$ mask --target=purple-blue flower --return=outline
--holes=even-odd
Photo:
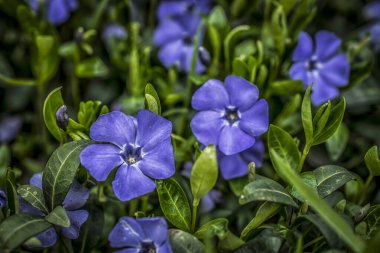
[[[77,239],[79,235],[80,228],[87,219],[89,214],[85,209],[81,209],[85,204],[89,196],[89,190],[74,180],[63,202],[62,201],[62,206],[66,211],[67,215],[70,220],[70,227],[61,227],[59,228],[63,236],[69,239]],[[36,236],[40,243],[39,247],[44,248],[53,246],[56,243],[57,237],[56,227],[52,227],[41,233]],[[43,217],[48,214],[34,207],[21,198],[19,198],[20,206],[20,212]],[[31,178],[29,182],[32,185],[42,189],[42,173],[35,173]],[[33,245],[29,245],[27,244],[25,245],[31,248],[36,247]]]
[[[199,111],[192,120],[190,125],[193,133],[199,142],[204,145],[214,144],[225,155],[235,155],[251,147],[255,144],[256,138],[266,132],[268,128],[268,105],[265,99],[259,99],[259,90],[255,85],[240,77],[231,75],[226,77],[224,84],[221,81],[214,79],[209,80],[195,92],[192,98],[192,107]]]
[[[363,9],[363,13],[365,18],[371,22],[368,26],[365,27],[363,32],[369,34],[371,38],[371,41],[374,47],[375,52],[376,51],[380,51],[380,1],[373,1],[375,2],[368,3]]]
[[[94,140],[102,143],[89,145],[81,152],[80,159],[82,164],[97,181],[105,181],[112,170],[118,167],[115,177],[112,183],[113,189],[117,198],[123,201],[129,200],[146,194],[152,192],[155,188],[155,183],[153,179],[165,179],[171,177],[175,171],[173,150],[171,142],[172,125],[171,122],[158,115],[147,110],[140,110],[137,115],[137,119],[118,111],[114,111],[100,116],[93,124],[90,129],[90,137]]]
[[[5,192],[1,189],[0,190],[0,209],[2,209],[6,204],[7,199],[6,196]]]
[[[0,143],[7,143],[13,140],[19,132],[22,126],[22,121],[21,117],[17,116],[7,116],[0,118]]]
[[[152,252],[159,253],[170,253],[172,252],[168,236],[168,227],[165,219],[159,217],[153,218],[145,218],[135,219],[128,217],[121,217],[118,222],[110,233],[108,238],[112,247],[119,248],[118,253],[148,253]]]
[[[78,5],[77,0],[45,0],[44,3],[45,3],[46,17],[48,21],[54,25],[59,25],[63,23],[68,20],[69,17],[71,12],[77,9]],[[34,11],[37,12],[40,8],[39,4],[40,0],[28,0],[30,8]]]
[[[262,166],[262,162],[264,153],[264,143],[260,138],[256,138],[256,140],[253,146],[237,154],[231,155],[225,155],[221,152],[218,152],[218,162],[220,169],[222,177],[227,180],[240,177],[247,175],[248,171],[248,165],[251,161],[255,163],[256,168],[260,168]]]
[[[365,18],[369,20],[380,20],[380,1],[375,1],[368,3],[363,9],[363,13]]]
[[[123,26],[117,23],[110,23],[112,24],[107,25],[105,29],[103,31],[102,36],[103,42],[104,40],[107,44],[107,41],[114,39],[123,39],[127,36],[127,32]]]
[[[157,13],[157,16],[159,20],[170,18],[176,18],[183,15],[187,14],[191,14],[200,15],[206,14],[210,11],[211,7],[211,1],[207,0],[165,0],[160,3]]]
[[[337,36],[330,32],[326,31],[318,31],[315,36],[315,44],[307,33],[303,32],[300,33],[297,46],[293,52],[292,59],[295,63],[291,66],[290,73],[290,78],[297,80],[302,80],[306,87],[313,83],[311,98],[313,104],[318,105],[336,97],[339,95],[339,87],[346,86],[349,80],[350,66],[346,54],[337,54],[341,44],[341,40]]]

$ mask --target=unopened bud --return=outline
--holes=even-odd
[[[198,48],[198,52],[199,58],[202,64],[206,66],[209,66],[211,63],[211,57],[209,53],[205,48],[201,46],[201,47]]]
[[[69,117],[67,112],[67,108],[66,105],[62,105],[56,112],[56,120],[57,124],[62,130],[66,131],[66,129],[68,125],[68,121]]]

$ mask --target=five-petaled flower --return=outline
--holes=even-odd
[[[311,98],[313,104],[318,105],[336,97],[339,95],[339,87],[347,85],[349,78],[350,66],[346,54],[336,54],[341,44],[341,40],[331,32],[325,31],[318,31],[315,36],[315,45],[307,33],[301,32],[299,36],[298,44],[292,55],[292,60],[295,62],[290,69],[290,78],[302,80],[306,87],[313,83]]]
[[[170,253],[172,252],[168,236],[168,227],[165,219],[159,217],[153,218],[145,218],[135,219],[128,217],[121,217],[109,235],[109,240],[112,247],[119,248],[123,248],[117,252],[159,253]]]
[[[46,8],[46,12],[47,20],[51,23],[55,25],[59,25],[63,23],[68,20],[69,17],[71,12],[77,9],[78,5],[77,0],[45,0],[44,3]],[[32,10],[37,12],[38,11],[40,7],[39,5],[41,1],[37,0],[29,0],[29,5]]]
[[[204,145],[215,144],[224,155],[234,155],[250,148],[255,144],[256,138],[266,132],[268,128],[268,105],[265,99],[259,99],[259,91],[256,86],[241,77],[231,75],[226,77],[224,85],[220,80],[210,79],[200,88],[195,92],[192,98],[192,107],[196,110],[200,111],[195,115],[190,124],[192,131],[199,142]]]
[[[80,228],[84,222],[88,219],[88,212],[83,209],[79,209],[84,206],[89,196],[89,190],[74,180],[62,204],[70,221],[70,227],[61,227],[59,228],[63,236],[69,239],[77,239],[79,235]],[[37,247],[45,248],[53,246],[56,243],[57,237],[56,227],[52,227],[41,233],[36,236],[40,243]],[[42,217],[46,216],[48,214],[34,207],[28,203],[20,197],[19,199],[20,205],[20,212]],[[30,180],[30,184],[39,188],[42,189],[42,173],[37,173],[32,176]],[[29,248],[33,248],[37,246],[26,244]]]
[[[155,182],[150,178],[157,179],[165,179],[170,177],[175,173],[173,147],[172,149],[171,138],[172,126],[171,122],[147,110],[140,110],[137,115],[137,119],[118,111],[114,111],[100,116],[93,124],[90,129],[90,137],[94,140],[102,143],[89,145],[80,153],[80,159],[82,164],[97,181],[105,181],[110,173],[114,168],[118,167],[115,177],[112,183],[113,189],[116,196],[119,200],[126,201],[146,194],[152,192],[155,188]]]
[[[180,0],[178,1],[163,1],[160,5],[157,14],[159,20],[159,24],[154,34],[153,40],[155,45],[160,47],[158,56],[163,65],[168,68],[176,64],[177,64],[179,70],[182,71],[189,72],[191,68],[194,46],[193,44],[197,29],[201,22],[200,14],[209,12],[210,6],[209,1]],[[198,73],[205,71],[205,67],[198,57],[196,63],[195,72]]]

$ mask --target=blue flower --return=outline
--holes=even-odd
[[[127,32],[123,26],[117,23],[113,23],[106,26],[106,27],[103,31],[102,35],[102,39],[107,43],[109,40],[116,39],[123,39],[127,36]]]
[[[159,24],[154,34],[153,43],[160,48],[158,56],[163,65],[167,68],[177,64],[180,71],[190,72],[191,65],[194,48],[193,41],[201,21],[200,13],[206,13],[209,9],[209,1],[202,1],[184,0],[182,1],[163,1],[158,8],[158,12]],[[205,68],[198,56],[196,64],[195,72],[200,73],[205,71]]]
[[[373,44],[375,52],[376,51],[380,51],[380,1],[373,1],[375,2],[368,3],[363,9],[363,11],[364,17],[368,20],[372,22],[365,28],[364,29],[363,33],[367,33],[370,35],[372,44]]]
[[[218,153],[218,162],[220,169],[222,177],[227,180],[244,176],[248,173],[248,165],[251,161],[255,163],[256,168],[260,168],[262,166],[262,162],[264,153],[264,143],[260,138],[256,138],[254,145],[246,150],[234,155],[225,155],[221,152]]]
[[[302,80],[306,87],[313,83],[311,98],[313,104],[318,105],[336,97],[339,95],[339,87],[346,86],[349,80],[350,67],[346,54],[336,54],[341,44],[341,40],[331,32],[325,31],[318,31],[315,36],[315,45],[307,33],[301,32],[299,36],[298,44],[293,53],[292,58],[295,63],[292,66],[290,70],[290,78],[298,80]]]
[[[162,253],[170,253],[172,252],[168,236],[168,227],[165,219],[159,217],[153,218],[145,218],[135,219],[128,217],[121,217],[118,222],[110,233],[108,238],[112,247],[122,248],[116,252],[123,253],[121,252],[130,253],[147,253],[151,252]]]
[[[98,181],[105,181],[110,173],[114,168],[118,167],[115,177],[112,183],[113,189],[117,198],[123,201],[129,200],[146,194],[152,192],[155,188],[155,182],[150,178],[157,179],[165,179],[172,176],[175,172],[173,151],[171,141],[172,126],[171,122],[147,110],[140,110],[137,115],[137,119],[118,111],[114,111],[100,116],[90,128],[90,137],[94,140],[102,143],[90,145],[83,150],[80,156],[82,165],[89,170],[90,174]]]
[[[22,121],[21,117],[17,116],[7,116],[0,118],[0,143],[8,143],[14,139],[19,132],[22,126]]]
[[[67,215],[70,220],[70,227],[60,227],[61,234],[69,239],[77,239],[79,235],[80,228],[84,222],[88,219],[88,212],[83,209],[79,209],[84,206],[89,196],[89,190],[80,184],[76,181],[74,181],[71,186],[61,206],[66,210]],[[54,226],[41,233],[36,236],[41,243],[38,247],[44,248],[53,246],[56,242],[57,238],[57,233]],[[23,213],[27,213],[32,215],[44,217],[47,214],[32,206],[21,198],[19,198],[20,206],[20,211]],[[42,189],[42,173],[35,173],[31,178],[29,182],[32,185]],[[31,249],[37,246],[25,244]]]
[[[46,16],[49,22],[55,25],[59,25],[63,23],[69,19],[70,13],[71,12],[77,9],[78,5],[77,0],[45,0]],[[39,10],[39,0],[29,0],[29,5],[32,10],[36,12]]]
[[[6,204],[7,200],[5,192],[1,189],[0,190],[0,209],[2,209]]]
[[[253,146],[257,137],[266,132],[268,128],[268,105],[265,99],[259,99],[259,90],[255,85],[240,77],[231,75],[226,77],[224,84],[220,81],[215,79],[210,79],[200,88],[195,92],[192,98],[192,107],[196,110],[200,111],[195,115],[190,124],[192,131],[199,142],[204,145],[215,144],[224,155],[235,155]]]
[[[365,18],[369,20],[380,20],[380,1],[375,1],[368,3],[363,9],[363,13]]]

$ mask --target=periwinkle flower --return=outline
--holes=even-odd
[[[374,1],[365,5],[363,9],[363,13],[365,18],[369,20],[380,20],[380,1]]]
[[[146,194],[152,192],[155,188],[155,183],[153,179],[165,179],[171,177],[175,171],[173,150],[171,142],[171,138],[172,126],[171,122],[147,110],[140,110],[137,115],[137,119],[118,111],[114,111],[100,116],[93,124],[90,129],[90,137],[94,140],[102,143],[89,145],[81,152],[80,159],[82,164],[97,181],[105,181],[112,170],[118,168],[112,184],[115,195],[119,200],[126,201]]]
[[[160,3],[157,13],[157,16],[159,20],[170,18],[175,18],[182,15],[191,14],[199,15],[206,14],[210,11],[211,7],[211,2],[208,0],[165,0]]]
[[[79,236],[79,232],[82,225],[88,218],[88,212],[82,208],[85,204],[89,196],[89,190],[74,180],[63,202],[62,201],[62,206],[65,210],[70,221],[70,227],[59,227],[60,230],[63,236],[69,239],[77,239]],[[38,247],[44,248],[53,246],[56,243],[57,237],[56,227],[50,227],[50,228],[36,236],[41,243]],[[34,207],[21,198],[20,199],[20,212],[27,213],[32,215],[44,217],[47,214]],[[29,182],[32,185],[42,189],[42,173],[35,173],[31,178]],[[36,246],[26,244],[29,248],[33,248]]]
[[[192,98],[192,107],[199,112],[195,115],[190,124],[192,131],[199,142],[204,145],[214,144],[225,155],[235,155],[253,146],[256,142],[256,138],[267,131],[269,122],[268,115],[268,105],[265,99],[259,99],[259,90],[255,85],[240,77],[231,75],[226,77],[224,84],[220,81],[215,79],[210,79],[195,92]]]
[[[44,3],[45,3],[46,15],[47,20],[54,25],[59,25],[63,23],[69,19],[70,15],[71,12],[77,9],[78,5],[77,0],[45,0]],[[34,11],[37,12],[40,8],[39,4],[40,0],[28,0],[30,8]]]
[[[107,25],[102,34],[102,38],[107,44],[107,41],[114,39],[123,39],[127,36],[127,32],[123,26],[117,23],[112,23],[108,25]]]
[[[172,252],[168,236],[168,227],[165,219],[159,217],[151,218],[143,218],[135,219],[128,217],[121,217],[118,222],[110,233],[108,238],[112,247],[121,249],[115,252],[124,253],[170,253]]]
[[[367,4],[363,9],[363,13],[365,18],[371,22],[364,30],[363,32],[369,34],[375,51],[379,52],[380,50],[380,1],[375,1]]]
[[[5,116],[1,118],[0,119],[0,143],[8,143],[12,141],[16,136],[19,132],[22,126],[22,121],[21,117],[17,116]]]
[[[6,204],[7,199],[6,196],[5,192],[1,189],[0,190],[0,209],[2,209]]]
[[[295,63],[291,66],[290,73],[290,78],[297,80],[302,80],[306,87],[313,83],[311,98],[312,103],[315,105],[320,105],[320,104],[336,97],[339,95],[339,87],[346,86],[349,80],[350,66],[346,54],[337,54],[341,44],[341,40],[337,36],[330,32],[326,31],[318,31],[315,36],[315,44],[307,33],[303,32],[300,33],[297,46],[293,52],[292,59]]]
[[[218,163],[220,168],[221,174],[224,179],[228,180],[240,177],[247,175],[248,171],[248,165],[251,161],[255,163],[256,168],[260,168],[262,166],[262,162],[264,153],[264,145],[263,141],[259,138],[257,138],[253,146],[237,154],[231,155],[225,155],[221,152],[218,153]]]

